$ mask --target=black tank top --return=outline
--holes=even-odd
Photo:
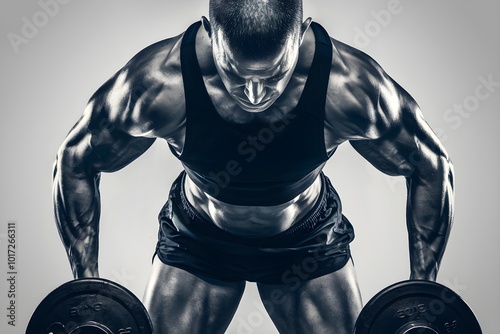
[[[239,205],[274,205],[283,203],[292,199],[310,186],[321,171],[329,157],[325,149],[324,126],[325,102],[332,57],[332,45],[327,32],[318,24],[312,23],[316,41],[316,47],[313,60],[303,92],[296,107],[280,120],[268,123],[236,124],[225,120],[217,113],[204,84],[195,50],[195,37],[201,22],[196,22],[188,28],[183,38],[181,48],[181,62],[186,104],[186,135],[183,150],[180,157],[171,146],[172,152],[180,159],[187,173],[196,185],[210,195],[224,202]]]

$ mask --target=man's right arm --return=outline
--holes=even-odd
[[[98,277],[98,241],[100,205],[99,183],[101,172],[110,172],[117,171],[131,162],[147,150],[154,142],[155,138],[135,137],[124,131],[119,120],[112,112],[113,108],[126,108],[126,105],[117,105],[113,102],[121,99],[110,99],[111,90],[109,82],[99,90],[90,101],[82,117],[71,130],[59,150],[54,167],[53,180],[53,194],[55,215],[57,227],[68,256],[74,277]]]

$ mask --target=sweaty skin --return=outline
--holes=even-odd
[[[71,130],[58,152],[54,173],[54,193],[56,220],[75,278],[98,276],[98,239],[100,206],[99,183],[101,172],[117,171],[130,163],[146,151],[157,138],[166,140],[178,153],[182,152],[185,133],[185,104],[180,62],[181,35],[157,43],[141,51],[99,89],[91,98],[81,118]],[[410,261],[410,278],[435,280],[450,230],[453,214],[453,168],[446,152],[424,119],[416,102],[367,55],[332,38],[333,53],[327,97],[324,133],[327,150],[332,153],[341,143],[348,142],[374,166],[386,174],[406,177],[408,188],[407,215]],[[245,110],[228,91],[215,64],[209,35],[205,29],[199,28],[196,43],[197,55],[207,90],[219,114],[228,121],[243,124],[259,119],[274,120],[287,114],[298,103],[314,53],[314,35],[310,29],[305,29],[296,64],[281,95],[265,110]],[[258,207],[237,206],[221,202],[200,190],[193,182],[187,179],[185,185],[187,198],[200,213],[223,229],[239,235],[260,236],[278,233],[291,226],[314,205],[322,187],[319,179],[301,194],[289,202],[274,206]],[[159,296],[174,298],[167,293],[169,277],[182,277],[189,286],[187,294],[207,293],[205,284],[178,269],[163,266],[156,261],[146,299],[151,311],[166,306],[158,300]],[[359,295],[340,295],[356,285],[350,267],[333,274],[331,279],[340,282],[330,300],[352,300],[352,310],[338,326],[351,327],[360,306]],[[223,311],[224,306],[235,309],[243,290],[241,285],[212,284],[214,298],[227,301],[227,305],[210,305],[210,312]],[[320,280],[303,284],[300,289],[311,292],[312,300],[325,293]],[[263,88],[244,81],[243,88],[252,91],[246,103],[259,103]],[[291,310],[271,314],[280,331],[292,333],[285,320]],[[274,287],[259,285],[261,296],[269,295]],[[252,78],[252,67],[246,69],[243,79]],[[164,282],[167,287],[161,293],[153,289]],[[189,332],[191,323],[176,324]],[[314,313],[311,318],[321,325],[319,313]],[[226,326],[231,317],[223,318]],[[320,313],[321,305],[319,301],[316,311]],[[224,324],[217,324],[215,328],[223,328]],[[304,312],[299,307],[294,312]],[[213,319],[207,319],[213,325]]]

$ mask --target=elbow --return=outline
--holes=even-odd
[[[61,178],[64,171],[65,173],[68,169],[66,164],[64,164],[65,158],[65,154],[63,149],[61,149],[57,152],[53,166],[53,174],[52,172],[53,181],[56,182]]]
[[[58,167],[59,159],[59,154],[56,154],[55,160],[53,164],[52,171],[52,179],[55,180],[57,176],[58,172],[59,165]]]
[[[71,175],[75,177],[87,177],[96,174],[91,167],[90,158],[90,149],[82,145],[70,146],[65,143],[61,147],[57,152],[53,166],[53,180],[62,177],[62,174]]]
[[[446,162],[444,163],[444,167],[445,175],[447,178],[449,186],[453,191],[454,188],[454,179],[455,177],[454,166],[451,160],[447,157],[446,158]]]
[[[454,182],[455,174],[453,164],[448,157],[446,160],[445,171],[445,177],[444,182],[446,195],[447,201],[446,199],[448,210],[448,215],[452,221],[454,216],[453,210],[455,199],[455,186]],[[451,220],[450,223],[451,225]]]
[[[415,181],[426,182],[432,183],[438,180],[443,180],[444,183],[448,183],[453,189],[454,183],[454,167],[452,162],[446,154],[420,154],[418,158],[413,160],[413,163],[409,164],[405,164],[405,170],[406,172],[404,176]]]
[[[73,154],[71,154],[71,150],[63,146],[57,152],[53,166],[53,179],[56,180],[62,177],[63,174],[70,173],[75,173],[76,168],[79,164],[75,158]]]
[[[432,168],[431,173],[435,174],[438,178],[442,178],[444,184],[446,184],[447,188],[454,189],[454,167],[452,162],[448,156],[443,154],[437,157],[437,163]]]
[[[438,187],[450,195],[454,194],[454,180],[455,176],[454,167],[452,161],[445,155],[438,155],[428,163],[424,164],[417,171],[413,176],[418,179],[418,183],[427,185],[433,187]]]

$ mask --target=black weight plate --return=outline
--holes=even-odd
[[[100,278],[86,278],[70,281],[63,284],[47,295],[38,306],[30,319],[26,332],[28,334],[89,334],[93,333],[100,334],[125,334],[132,333],[149,334],[153,333],[151,321],[143,304],[134,294],[124,287],[112,281]]]
[[[356,322],[354,334],[440,334],[444,333],[463,334],[482,334],[480,326],[473,312],[465,302],[454,292],[445,286],[435,282],[427,281],[408,280],[396,283],[382,290],[369,301],[362,310]]]

